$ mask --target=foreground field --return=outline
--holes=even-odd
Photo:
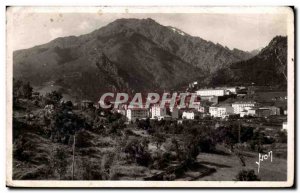
[[[203,180],[208,181],[227,181],[234,180],[238,172],[244,169],[249,170],[254,170],[258,176],[262,181],[285,181],[287,178],[287,160],[282,158],[273,157],[272,163],[268,160],[261,162],[260,171],[258,175],[257,170],[258,166],[255,161],[258,161],[258,153],[247,153],[247,158],[245,155],[245,160],[246,166],[242,166],[238,157],[234,155],[225,155],[205,153],[200,153],[197,158],[197,161],[202,164],[207,166],[216,168],[216,172],[212,173],[209,175],[196,179],[203,181]]]

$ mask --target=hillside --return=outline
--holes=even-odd
[[[160,90],[171,89],[197,79],[204,79],[210,74],[223,67],[227,67],[230,63],[239,61],[250,58],[252,54],[238,50],[231,50],[218,44],[207,41],[200,38],[191,36],[175,28],[160,25],[151,19],[119,19],[89,34],[76,37],[74,36],[58,38],[46,44],[38,46],[28,49],[15,51],[13,55],[13,67],[14,78],[28,81],[36,87],[47,87],[56,86],[60,88],[62,92],[81,98],[97,99],[102,92],[113,91],[122,91],[131,92],[152,90]]]
[[[219,71],[215,72],[211,79],[211,83],[215,85],[234,84],[242,84],[249,85],[253,83],[256,85],[266,85],[277,86],[280,88],[286,88],[287,82],[287,37],[277,36],[272,39],[270,43],[264,48],[255,56],[247,60],[238,62],[231,64],[229,68],[220,69]]]

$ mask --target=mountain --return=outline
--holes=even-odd
[[[193,37],[182,31],[176,28],[161,25],[151,19],[119,19],[109,24],[88,34],[77,36],[62,37],[45,44],[28,49],[15,51],[13,54],[13,74],[14,78],[31,82],[35,87],[46,88],[54,86],[60,88],[62,92],[81,98],[98,99],[101,93],[111,91],[137,92],[146,91],[152,91],[173,89],[196,79],[203,79],[220,69],[227,67],[232,63],[250,58],[252,54],[238,50],[231,50],[219,44],[215,44],[197,37]]]
[[[215,85],[232,84],[242,84],[249,85],[253,83],[257,85],[268,85],[277,86],[282,88],[286,88],[287,82],[287,37],[279,36],[275,36],[268,45],[264,48],[255,56],[247,60],[234,63],[231,64],[229,68],[224,68],[214,73],[211,79],[211,83]]]
[[[209,41],[204,40],[199,37],[195,37],[188,34],[177,28],[169,26],[164,26],[159,24],[152,19],[148,18],[149,19],[119,19],[105,27],[105,29],[101,28],[94,33],[101,33],[105,30],[110,30],[114,31],[115,29],[124,28],[135,31],[158,45],[165,50],[181,58],[186,62],[191,64],[196,67],[201,69],[203,73],[208,73],[212,72],[221,67],[229,64],[233,62],[244,60],[252,57],[253,55],[247,52],[242,53],[242,51],[238,53],[227,48],[219,44],[215,44]]]

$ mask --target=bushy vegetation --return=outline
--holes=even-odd
[[[260,178],[255,174],[254,170],[244,170],[240,171],[236,177],[235,181],[236,180],[239,181],[260,181]]]
[[[30,84],[29,82],[25,83],[19,80],[17,80],[13,79],[13,96],[14,102],[16,102],[15,100],[19,98],[21,98],[30,99],[32,95],[33,89]]]

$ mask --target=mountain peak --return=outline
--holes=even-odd
[[[160,24],[151,18],[142,19],[132,18],[119,18],[121,19],[116,19],[116,20],[110,23],[111,24],[116,24],[114,23],[121,24],[136,23],[141,23],[150,24],[148,23],[156,24],[160,25]]]
[[[287,41],[287,37],[286,36],[282,36],[278,35],[279,36],[275,36],[271,41],[268,46],[270,46],[278,44],[278,43]]]
[[[154,89],[172,89],[196,79],[203,79],[211,73],[224,66],[228,66],[230,63],[240,61],[248,58],[250,55],[241,51],[236,53],[219,44],[218,45],[200,38],[191,36],[176,27],[164,26],[149,18],[142,19],[128,18],[122,18],[114,21],[105,26],[90,33],[76,37],[62,37],[38,47],[14,53],[14,76],[29,81],[34,85],[40,86],[52,81],[56,82],[67,91],[70,87],[79,92],[86,93],[88,97],[96,98],[100,92],[106,92],[110,89],[113,91],[125,89],[131,89],[136,91],[140,91]]]

